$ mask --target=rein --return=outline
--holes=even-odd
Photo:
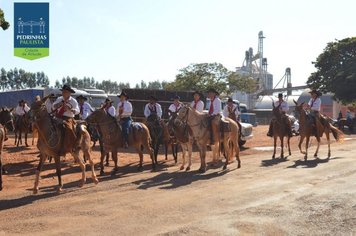
[[[195,127],[201,125],[201,123],[200,122],[196,124],[192,125],[189,125],[188,122],[188,115],[190,110],[188,107],[187,110],[185,117],[185,123],[187,124],[191,127]]]

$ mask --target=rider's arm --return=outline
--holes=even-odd
[[[162,116],[162,109],[160,104],[156,104],[157,112],[158,117],[161,118]]]

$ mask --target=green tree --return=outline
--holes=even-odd
[[[234,72],[232,72],[229,76],[227,80],[229,85],[228,92],[228,93],[232,93],[236,91],[240,91],[246,93],[252,93],[256,92],[258,87],[258,83],[257,80],[256,80],[251,77],[246,76],[242,76]]]
[[[55,86],[53,87],[57,88],[61,88],[62,86],[62,85],[57,79],[55,82]]]
[[[162,89],[162,85],[160,81],[158,80],[154,81],[152,81],[148,82],[147,88],[150,89]]]
[[[205,91],[209,88],[213,87],[220,92],[228,92],[228,85],[227,80],[231,72],[220,63],[202,63],[198,64],[192,64],[180,70],[176,77],[175,81],[168,83],[165,87],[170,90],[192,90],[196,89],[201,91]]]
[[[0,85],[3,91],[8,87],[8,81],[9,81],[8,79],[6,70],[3,68],[1,68],[0,83]]]
[[[4,13],[2,9],[0,9],[0,26],[3,30],[7,30],[8,29],[10,25],[9,22],[6,21]]]
[[[317,70],[317,71],[311,74],[306,83],[312,88],[321,90],[323,92],[333,92],[335,98],[345,103],[356,102],[356,58],[356,36],[351,38],[347,38],[328,43],[323,52],[317,57],[316,62],[313,62]]]

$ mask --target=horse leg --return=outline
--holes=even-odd
[[[318,155],[318,153],[320,145],[320,141],[321,141],[319,136],[317,134],[316,138],[317,142],[317,147],[315,152],[314,155],[315,159]]]
[[[304,140],[305,136],[304,135],[300,135],[300,141],[299,139],[298,147],[301,153],[304,154],[306,153],[303,151],[302,150],[302,144]]]
[[[95,171],[94,166],[95,166],[90,153],[90,149],[89,148],[82,151],[86,154],[85,155],[87,158],[91,167],[92,177],[92,181],[93,179],[94,184],[98,184],[99,182],[95,173]]]
[[[57,193],[60,193],[62,190],[63,185],[62,183],[61,174],[61,170],[60,155],[59,157],[58,155],[54,157],[56,168],[56,172],[58,179],[58,184]]]
[[[280,139],[281,145],[280,143],[281,147],[281,154],[280,158],[284,158],[284,136],[281,136]]]
[[[236,159],[238,163],[238,164],[237,168],[241,168],[240,152],[240,147],[236,139],[235,141],[234,139],[233,144],[233,145],[235,149],[235,153]]]
[[[85,165],[83,160],[80,156],[79,149],[77,149],[72,153],[71,153],[74,158],[76,163],[78,163],[82,172],[82,178],[80,182],[79,187],[83,187],[86,181],[85,169]],[[84,156],[86,155],[84,152]]]
[[[182,153],[182,166],[181,164],[180,170],[183,170],[185,165],[185,161],[186,147],[185,149],[186,145],[186,144],[181,143]]]
[[[168,160],[168,145],[169,144],[165,143],[165,160]],[[174,150],[173,145],[175,144],[172,144],[172,151],[174,157]]]
[[[291,155],[290,142],[290,138],[291,137],[287,136],[287,142],[289,154],[290,157]]]
[[[27,137],[28,133],[26,131],[25,134],[25,143],[26,147],[30,147],[29,146],[27,142]]]
[[[1,159],[2,161],[1,151],[0,149],[0,191],[1,191],[3,187],[2,186],[2,162]]]
[[[173,144],[174,150],[173,149],[173,154],[175,162],[175,164],[177,164],[178,158],[178,144],[176,143],[177,144]]]
[[[186,171],[189,171],[191,167],[192,161],[192,143],[190,142],[187,143],[188,157],[188,165],[186,169]]]
[[[229,144],[228,140],[224,140],[223,147],[224,145],[224,151],[225,155],[224,153],[225,159],[225,163],[223,167],[223,170],[226,170],[230,160],[230,151]]]
[[[310,136],[307,136],[306,139],[306,149],[305,153],[304,160],[307,161],[308,149],[309,144]]]
[[[40,156],[39,164],[38,165],[36,171],[35,177],[35,181],[34,185],[33,194],[37,194],[39,189],[38,187],[39,183],[39,179],[41,170],[44,162],[45,162],[47,156],[41,153]]]
[[[330,141],[330,133],[331,132],[327,131],[325,132],[328,144],[328,158],[332,157],[331,156]]]
[[[206,146],[204,143],[199,145],[200,147],[200,153],[201,165],[199,171],[202,173],[206,172]]]
[[[105,155],[105,166],[109,166],[110,152],[107,152]],[[112,152],[111,154],[113,155]],[[112,158],[113,160],[113,157]]]
[[[104,149],[101,153],[100,164],[100,176],[104,176],[105,175],[104,168],[104,159],[106,155],[106,151]]]
[[[112,150],[112,158],[114,162],[114,168],[111,174],[111,175],[115,175],[115,174],[118,170],[118,157],[117,152],[116,150]]]
[[[273,136],[274,142],[274,149],[272,157],[272,159],[275,159],[276,150],[277,136]]]
[[[141,146],[142,145],[137,145],[136,148],[137,153],[138,151],[140,161],[139,162],[138,171],[142,171],[143,169],[143,152]],[[152,159],[152,154],[151,157]]]

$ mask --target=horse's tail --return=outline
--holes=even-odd
[[[337,142],[342,142],[344,139],[344,135],[342,131],[341,131],[337,128],[331,124],[330,125],[330,129],[334,137]]]

